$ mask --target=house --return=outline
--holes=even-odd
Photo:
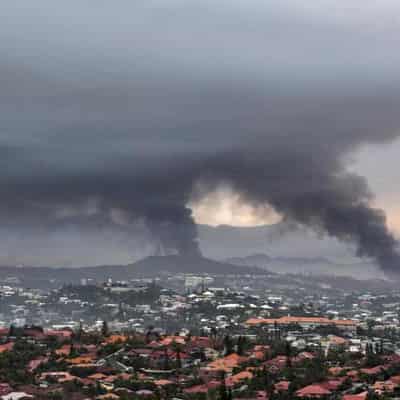
[[[126,381],[131,379],[133,375],[132,374],[124,373],[120,373],[122,374],[114,375],[108,375],[100,374],[105,376],[102,379],[104,383],[113,383],[117,380],[124,380]],[[93,378],[93,377],[98,374],[94,374],[88,377],[89,378]]]
[[[121,397],[116,394],[111,393],[107,393],[107,394],[97,396],[96,399],[97,400],[117,400]]]
[[[7,383],[0,383],[0,396],[3,396],[8,394],[12,392],[13,390],[9,384]]]
[[[158,344],[161,346],[169,346],[174,344],[185,345],[186,342],[184,337],[180,336],[167,336],[159,341]]]
[[[125,343],[128,339],[128,337],[127,336],[114,334],[106,338],[103,344],[110,344]]]
[[[33,372],[40,366],[45,363],[48,362],[49,358],[47,357],[39,357],[39,358],[32,360],[28,363],[28,368],[27,366],[28,371],[32,373]]]
[[[39,379],[41,380],[39,381],[46,381],[50,379],[59,383],[62,383],[74,381],[74,380],[78,379],[77,377],[70,374],[69,372],[62,371],[60,372],[46,372],[41,374]]]
[[[94,360],[93,356],[89,356],[85,355],[86,356],[80,356],[70,359],[65,360],[70,364],[73,365],[92,364]]]
[[[394,375],[396,376],[391,376],[390,379],[390,381],[400,386],[400,375]]]
[[[200,369],[200,375],[203,379],[208,380],[215,378],[219,378],[221,375],[221,373],[227,373],[227,374],[231,373],[233,369],[239,366],[248,360],[248,357],[239,356],[236,352],[225,357],[217,359],[206,366]]]
[[[99,381],[103,380],[107,378],[107,375],[106,375],[102,373],[97,373],[90,375],[86,378],[94,381]]]
[[[289,389],[290,382],[288,381],[279,381],[274,385],[275,391],[276,392],[287,392]]]
[[[300,353],[295,357],[293,357],[292,362],[295,364],[301,363],[307,360],[311,360],[315,359],[315,355],[309,352],[306,352],[304,351]]]
[[[263,364],[272,372],[277,372],[282,370],[287,366],[288,362],[288,356],[279,355]]]
[[[173,381],[165,379],[158,379],[160,380],[156,380],[155,379],[154,384],[159,387],[164,387],[175,384]]]
[[[334,335],[330,335],[329,337],[328,335],[329,343],[329,347],[334,348],[339,348],[345,346],[349,344],[349,341],[346,339],[339,336]]]
[[[286,326],[291,325],[300,325],[303,329],[315,328],[321,326],[334,326],[340,329],[354,331],[356,330],[357,325],[356,321],[350,320],[337,320],[331,319],[324,317],[292,317],[288,316],[274,319],[254,318],[247,320],[245,324],[248,326],[263,326],[267,325],[272,326],[282,325]]]
[[[183,393],[192,395],[197,394],[207,394],[209,390],[209,387],[205,384],[199,384],[201,385],[197,385],[187,388],[183,389]]]
[[[339,389],[342,385],[345,379],[346,378],[342,378],[340,379],[334,379],[323,382],[320,385],[326,389],[333,392],[339,390]]]
[[[154,396],[154,392],[150,390],[148,390],[142,389],[144,390],[139,390],[135,392],[136,394],[136,396],[143,397],[150,397]]]
[[[253,378],[253,374],[249,371],[243,371],[231,376],[230,375],[227,379],[226,377],[225,383],[227,387],[233,387],[243,382],[243,381],[250,380]]]
[[[23,392],[12,392],[8,394],[3,396],[2,395],[2,400],[20,400],[33,398],[33,396],[27,393]]]
[[[399,385],[389,380],[385,381],[376,381],[372,387],[372,388],[376,394],[381,395],[386,393],[387,394],[393,393],[394,391],[398,386]]]
[[[296,397],[303,398],[321,398],[327,396],[331,394],[330,390],[326,389],[321,385],[317,384],[313,384],[305,387],[301,389],[296,392]]]
[[[7,337],[9,334],[9,328],[0,328],[0,337]]]
[[[212,380],[204,384],[197,385],[187,388],[183,389],[184,394],[199,394],[203,393],[204,394],[208,393],[209,390],[218,388],[221,384],[221,381]]]
[[[73,334],[73,331],[69,329],[64,329],[60,330],[47,330],[45,331],[45,335],[49,337],[53,337],[57,338],[58,341],[61,341],[66,340],[71,338]]]
[[[59,356],[68,356],[71,352],[71,345],[63,345],[63,346],[56,350],[55,349],[55,354]]]
[[[255,345],[250,355],[250,358],[255,359],[260,361],[264,361],[266,358],[266,356],[270,350],[270,346],[264,345]]]
[[[208,337],[196,336],[195,336],[191,338],[191,339],[187,344],[189,348],[190,349],[197,348],[201,349],[210,348],[212,347],[212,339]]]
[[[45,339],[46,336],[42,328],[34,326],[30,326],[32,327],[25,327],[22,334],[23,336],[33,338],[37,340],[41,340]]]
[[[345,369],[341,367],[330,367],[328,370],[329,375],[334,376],[338,376],[342,374]]]
[[[351,370],[347,372],[346,375],[352,382],[356,382],[360,381],[359,371],[355,370]]]
[[[160,350],[156,350],[151,353],[148,358],[152,366],[158,368],[164,367],[166,363],[171,363],[169,362],[176,363],[180,358],[180,362],[183,368],[189,366],[191,361],[190,357],[187,353],[183,352],[178,352],[172,351],[166,348]]]
[[[0,345],[0,354],[7,351],[11,351],[12,350],[14,346],[14,342],[8,342],[8,343]]]
[[[371,368],[364,368],[360,369],[360,373],[370,376],[378,375],[380,373],[384,371],[384,367],[381,365]]]

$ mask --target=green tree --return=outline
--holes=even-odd
[[[227,334],[224,338],[224,349],[225,355],[229,355],[233,353],[234,353],[234,344],[230,336],[228,335]]]
[[[109,330],[108,325],[106,321],[103,321],[102,326],[101,332],[104,337],[108,336],[109,334]]]
[[[75,334],[77,340],[80,341],[81,341],[84,334],[84,330],[83,328],[82,321],[80,321],[79,324],[78,328],[76,332],[76,336]]]
[[[291,346],[289,342],[286,342],[285,347],[286,365],[287,368],[290,369],[292,368],[292,351]]]
[[[265,366],[263,370],[264,380],[264,384],[265,390],[268,396],[270,399],[274,392],[274,386],[272,377],[266,367]]]
[[[165,345],[164,350],[164,370],[169,370],[170,368],[170,363],[168,351],[168,349]]]
[[[218,393],[219,393],[218,400],[229,400],[229,396],[226,385],[225,376],[226,378],[224,371],[221,375],[221,385],[220,385]]]
[[[14,337],[17,336],[17,330],[16,328],[12,323],[9,328],[8,336],[10,337]]]
[[[245,336],[239,336],[237,343],[237,353],[240,355],[244,355],[248,347],[248,342]]]
[[[176,355],[176,364],[178,369],[181,369],[182,367],[181,355],[182,351],[182,345],[174,341],[172,344],[172,348]]]

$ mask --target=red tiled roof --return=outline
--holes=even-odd
[[[129,339],[128,338],[127,336],[114,334],[106,338],[104,342],[106,344],[124,343],[125,342]]]
[[[167,336],[159,341],[159,344],[164,346],[168,346],[174,344],[172,343],[183,344],[181,345],[185,344],[185,338],[181,336]]]
[[[91,380],[96,380],[94,381],[102,380],[108,377],[107,376],[107,375],[100,373],[94,373],[96,374],[89,375],[87,378]]]
[[[70,354],[71,350],[71,345],[63,345],[63,346],[55,351],[56,354],[60,356],[68,356]]]
[[[391,377],[390,376],[390,380],[395,383],[399,385],[400,385],[400,375],[396,375]]]
[[[38,340],[43,339],[44,339],[46,335],[45,334],[42,329],[30,328],[25,328],[23,332],[23,335],[27,337],[30,337],[38,339]]]
[[[347,341],[349,340],[342,338],[343,337],[333,335],[333,336],[330,337],[329,340],[331,344],[339,345],[343,345],[349,342]]]
[[[265,365],[269,366],[273,366],[277,368],[281,368],[285,367],[288,361],[288,357],[283,355],[279,355],[274,358],[264,363]]]
[[[0,328],[0,336],[8,336],[9,334],[9,328]]]
[[[28,371],[31,372],[35,371],[40,365],[47,362],[48,361],[48,357],[41,357],[30,361],[28,364]]]
[[[379,394],[386,392],[390,393],[394,391],[397,386],[398,388],[398,384],[390,380],[386,380],[388,381],[376,381],[373,386],[374,391]]]
[[[276,391],[288,391],[289,389],[290,382],[288,381],[280,381],[274,385]]]
[[[333,376],[337,376],[341,374],[341,372],[345,369],[341,367],[332,367],[328,369],[329,374]]]
[[[209,337],[205,337],[197,336],[196,337],[192,337],[189,343],[188,344],[193,347],[201,347],[203,348],[212,346],[212,341]]]
[[[188,394],[199,393],[207,393],[210,389],[214,389],[220,386],[221,384],[221,382],[217,381],[211,381],[206,384],[198,385],[183,389],[183,392]]]
[[[266,358],[265,355],[264,351],[254,351],[251,355],[252,358],[262,361]]]
[[[59,382],[61,383],[75,380],[77,377],[72,375],[68,372],[64,371],[56,371],[54,372],[46,372],[41,374],[40,377],[41,380],[45,380],[51,377],[55,379]]]
[[[164,379],[158,379],[160,380],[155,380],[154,383],[156,386],[161,386],[161,387],[170,385],[174,384],[174,382],[170,380]]]
[[[71,337],[73,333],[71,330],[65,329],[63,330],[46,330],[45,333],[48,336],[53,336],[61,338],[69,338]]]
[[[2,353],[6,351],[10,351],[12,350],[14,346],[14,342],[10,342],[2,345],[0,345],[0,353]]]
[[[65,360],[70,364],[77,365],[85,364],[89,364],[93,362],[94,361],[93,357],[89,356],[81,356],[70,359]]]
[[[247,359],[246,357],[239,356],[238,354],[234,353],[228,356],[216,360],[208,364],[206,368],[214,370],[222,370],[228,372],[230,372],[233,368],[238,366],[242,363],[248,360]]]
[[[333,380],[329,380],[321,383],[321,386],[331,391],[335,391],[339,389],[339,388],[343,383],[344,379],[337,379]]]
[[[13,390],[9,384],[7,383],[0,383],[0,396],[3,396],[8,394],[13,391]]]
[[[314,384],[305,387],[297,391],[296,394],[297,397],[320,397],[325,396],[331,394],[331,392],[320,385],[316,384]]]
[[[384,367],[382,365],[371,368],[366,368],[360,369],[360,372],[367,375],[376,375],[383,371],[384,369]]]
[[[253,378],[253,374],[251,372],[247,371],[243,371],[236,374],[234,375],[227,378],[226,377],[225,383],[226,381],[226,386],[230,387],[238,384],[242,381],[247,379],[251,379]]]
[[[253,350],[256,351],[268,351],[272,348],[268,345],[255,345]]]

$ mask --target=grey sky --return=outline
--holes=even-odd
[[[95,213],[109,230],[122,221],[133,226],[144,219],[150,231],[142,235],[161,235],[170,247],[189,246],[181,241],[183,231],[189,240],[195,235],[185,205],[198,200],[216,185],[229,183],[239,194],[239,200],[257,208],[311,191],[320,192],[324,184],[342,190],[346,185],[346,201],[350,199],[347,178],[342,182],[330,181],[346,171],[347,162],[360,147],[390,142],[400,134],[400,82],[399,78],[400,56],[398,48],[400,4],[395,1],[317,1],[312,3],[298,0],[262,1],[255,0],[207,1],[82,1],[56,2],[51,0],[10,2],[0,0],[0,108],[2,115],[0,129],[0,189],[2,193],[1,214],[7,230],[28,239],[33,229],[40,229],[42,237],[64,229],[64,218],[60,227],[60,216],[73,215],[76,229],[87,237],[87,202],[96,201]],[[383,157],[378,168],[371,170],[368,161],[376,150],[369,146],[356,167],[358,174],[380,177],[379,172],[393,167]],[[367,201],[369,197],[362,181],[351,178],[351,185],[360,186],[360,196],[350,201]],[[372,187],[379,189],[379,196],[391,189],[391,180],[383,178]],[[289,203],[277,212],[292,218],[299,218],[299,214],[288,212]],[[299,176],[281,173],[284,166],[303,171]],[[278,171],[274,176],[279,182],[265,183],[271,177],[266,168]],[[43,263],[51,262],[54,253],[43,251]],[[315,179],[312,186],[305,190],[311,172]],[[270,193],[282,190],[282,195],[271,200]],[[201,181],[202,193],[193,190]],[[307,216],[300,223],[312,223]]]

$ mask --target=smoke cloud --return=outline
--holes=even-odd
[[[397,50],[398,25],[391,19],[400,9],[396,2],[382,1],[379,6],[362,4],[361,10],[342,10],[336,2],[324,1],[314,7],[303,1],[242,2],[238,0],[216,4],[212,2],[134,2],[122,1],[118,6],[103,2],[94,9],[90,1],[74,1],[60,5],[46,0],[26,11],[8,3],[0,17],[0,103],[2,114],[0,141],[0,214],[3,232],[21,232],[25,235],[58,235],[72,224],[80,233],[123,226],[130,232],[141,231],[140,237],[153,242],[167,252],[198,254],[197,234],[189,204],[221,185],[228,185],[244,201],[260,209],[273,209],[285,219],[309,226],[357,246],[359,255],[374,259],[387,272],[397,271],[399,262],[395,239],[387,229],[384,213],[369,206],[373,197],[364,178],[348,172],[352,155],[364,145],[388,143],[400,136],[400,83],[398,79],[400,56]]]

